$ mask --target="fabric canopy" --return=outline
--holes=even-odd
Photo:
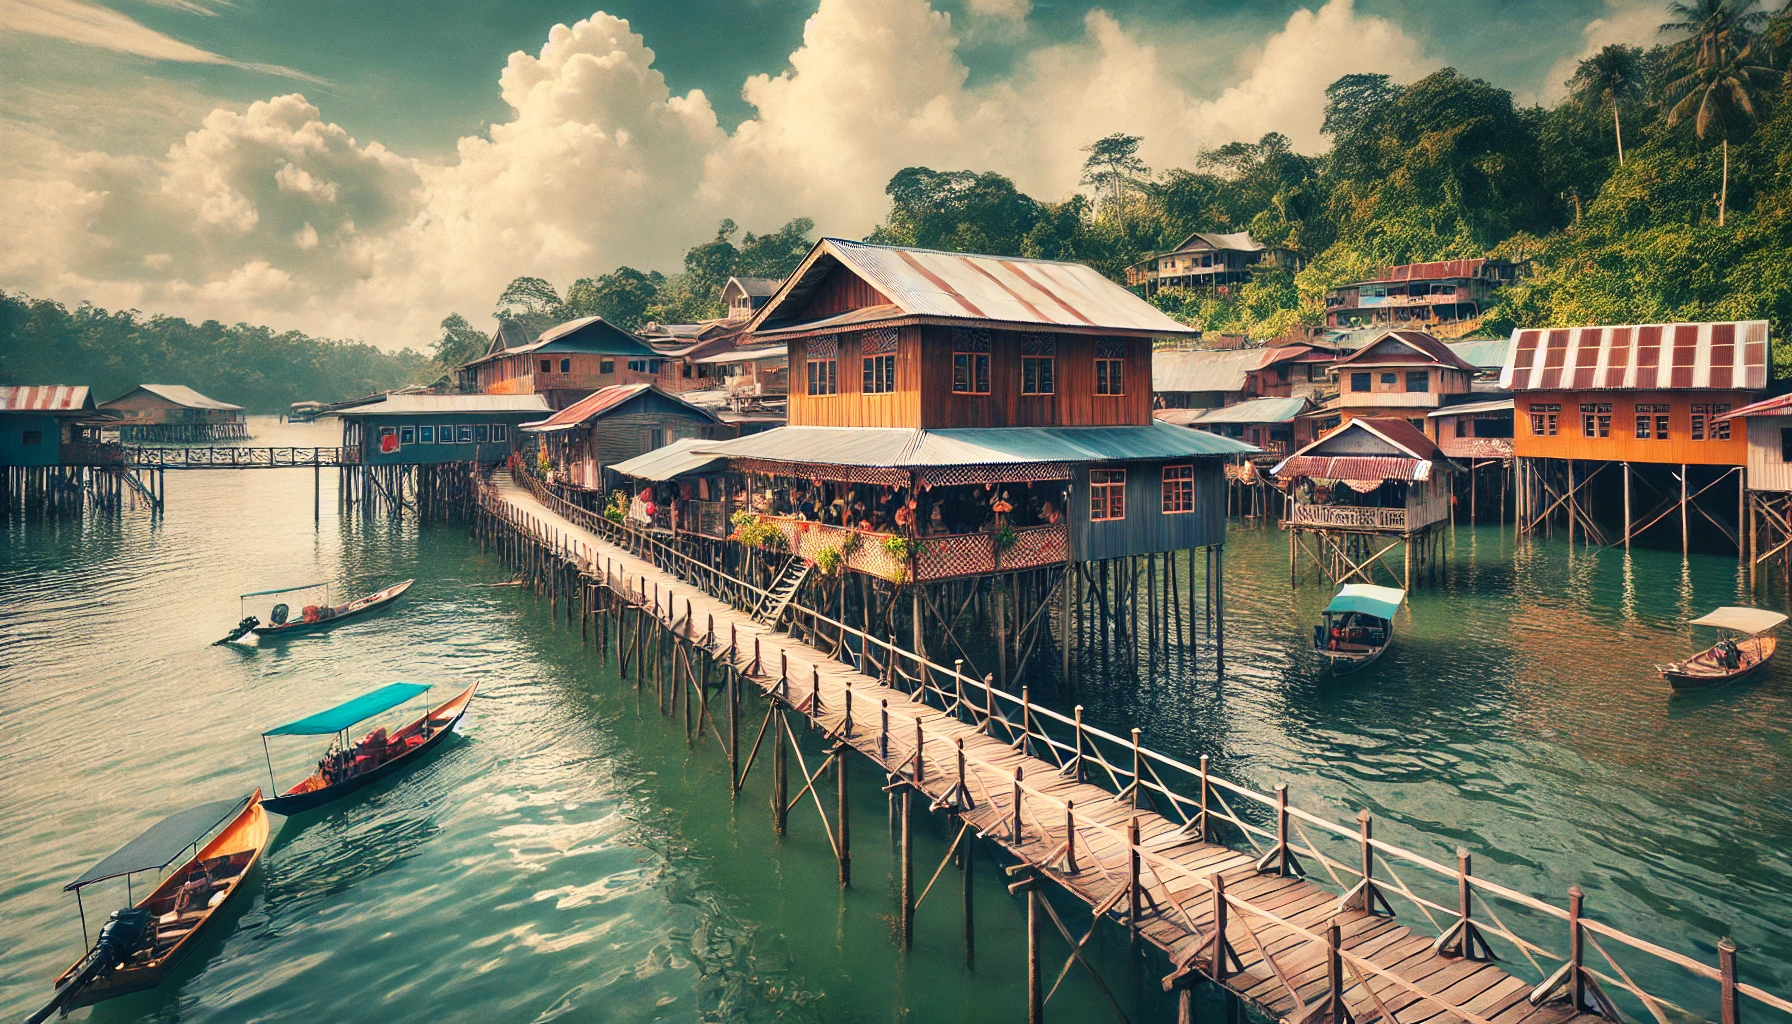
[[[1763,609],[1734,606],[1725,606],[1692,621],[1692,625],[1710,626],[1753,635],[1771,630],[1787,620],[1787,615]]]
[[[168,816],[90,868],[78,878],[64,887],[64,891],[71,891],[89,884],[133,872],[164,868],[223,822],[238,815],[250,797],[245,797],[209,802]]]
[[[333,734],[398,705],[428,690],[425,684],[393,683],[331,708],[265,732],[263,736],[282,735],[318,735]]]
[[[1355,612],[1383,619],[1391,619],[1404,601],[1405,591],[1399,588],[1386,587],[1364,584],[1346,584],[1323,611],[1333,614]]]

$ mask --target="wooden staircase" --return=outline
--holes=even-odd
[[[781,617],[792,601],[814,566],[811,562],[799,557],[790,559],[781,570],[769,588],[769,592],[755,607],[752,614],[753,620],[775,628]]]

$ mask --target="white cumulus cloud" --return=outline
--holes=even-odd
[[[1245,57],[1231,86],[1209,99],[1185,89],[1187,51],[1155,45],[1150,29],[1092,11],[1077,41],[1034,47],[1005,78],[972,87],[951,18],[924,0],[821,0],[784,72],[748,78],[741,91],[755,115],[726,132],[701,90],[675,94],[654,66],[654,53],[626,21],[603,13],[553,29],[537,53],[512,53],[496,84],[511,116],[481,135],[462,138],[448,163],[419,161],[354,138],[301,95],[278,96],[238,109],[219,107],[156,158],[40,146],[29,165],[0,160],[0,216],[38,244],[0,249],[0,284],[50,296],[363,338],[390,347],[423,342],[450,310],[481,323],[504,282],[527,273],[561,284],[623,264],[668,270],[724,216],[765,231],[796,215],[813,217],[821,232],[855,237],[871,229],[888,208],[882,189],[893,172],[909,165],[1001,171],[1034,196],[1058,200],[1076,189],[1085,144],[1117,130],[1142,135],[1153,166],[1187,165],[1206,146],[1280,129],[1303,148],[1316,148],[1324,87],[1343,73],[1386,70],[1407,80],[1435,65],[1395,23],[1358,12],[1349,0],[1297,12]],[[977,16],[1026,16],[1026,4],[980,1]]]

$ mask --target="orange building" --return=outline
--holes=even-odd
[[[639,338],[593,315],[549,328],[533,341],[517,345],[504,329],[498,331],[487,354],[458,368],[462,389],[485,394],[521,395],[540,394],[555,409],[565,408],[604,387],[619,384],[656,384],[671,360],[645,345]]]
[[[1741,502],[1746,488],[1747,440],[1728,416],[1750,402],[1768,382],[1770,353],[1767,321],[1581,327],[1515,330],[1501,381],[1515,396],[1514,450],[1518,460],[1521,533],[1547,528],[1560,519],[1592,543],[1628,543],[1641,532],[1678,516],[1683,550],[1688,545],[1692,511],[1696,511],[1740,551],[1743,547]],[[1611,531],[1613,489],[1622,490],[1621,534]],[[1647,493],[1639,509],[1638,481]],[[1618,476],[1618,487],[1598,480]]]

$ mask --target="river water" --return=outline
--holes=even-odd
[[[7,525],[0,533],[0,856],[0,1016],[20,1017],[47,996],[51,979],[81,952],[80,923],[62,884],[157,818],[183,806],[269,785],[260,731],[395,679],[481,689],[460,735],[427,764],[341,804],[282,823],[249,890],[167,984],[78,1013],[100,1021],[968,1021],[1020,1019],[1024,1006],[1024,914],[986,859],[975,877],[977,966],[963,967],[959,873],[948,867],[919,911],[913,951],[892,943],[892,854],[880,781],[861,765],[853,780],[854,888],[843,895],[814,808],[798,807],[782,842],[771,836],[764,770],[731,803],[725,758],[711,741],[694,746],[527,593],[459,527],[339,518],[326,471],[321,525],[314,524],[309,471],[169,472],[167,514]],[[1516,547],[1495,528],[1457,530],[1448,580],[1415,596],[1392,652],[1367,673],[1342,681],[1322,676],[1301,649],[1327,592],[1314,578],[1290,590],[1283,535],[1235,525],[1228,547],[1228,677],[1216,684],[1209,659],[1085,680],[1076,697],[1108,728],[1144,727],[1146,743],[1190,757],[1209,752],[1218,771],[1262,788],[1287,780],[1296,803],[1346,819],[1362,806],[1379,816],[1378,833],[1448,861],[1457,842],[1474,849],[1476,872],[1553,899],[1577,882],[1597,915],[1704,960],[1724,934],[1742,941],[1744,977],[1781,993],[1792,990],[1792,749],[1790,664],[1719,694],[1670,698],[1650,664],[1692,649],[1686,618],[1743,598],[1734,560],[1654,552],[1573,554],[1559,541]],[[237,593],[320,579],[357,593],[412,576],[419,582],[395,610],[317,637],[236,648],[207,646],[239,617]],[[1093,957],[1134,1019],[1163,1019],[1158,962],[1131,957],[1105,934]],[[1104,995],[1078,972],[1050,1002],[1055,1018],[1109,1016]],[[337,427],[255,421],[256,443],[332,444]],[[273,767],[287,783],[317,754],[305,739],[277,740]],[[933,822],[920,827],[918,885],[931,875],[951,837]],[[86,897],[90,924],[126,896],[111,882]],[[1669,994],[1710,1012],[1706,990],[1685,985]]]

